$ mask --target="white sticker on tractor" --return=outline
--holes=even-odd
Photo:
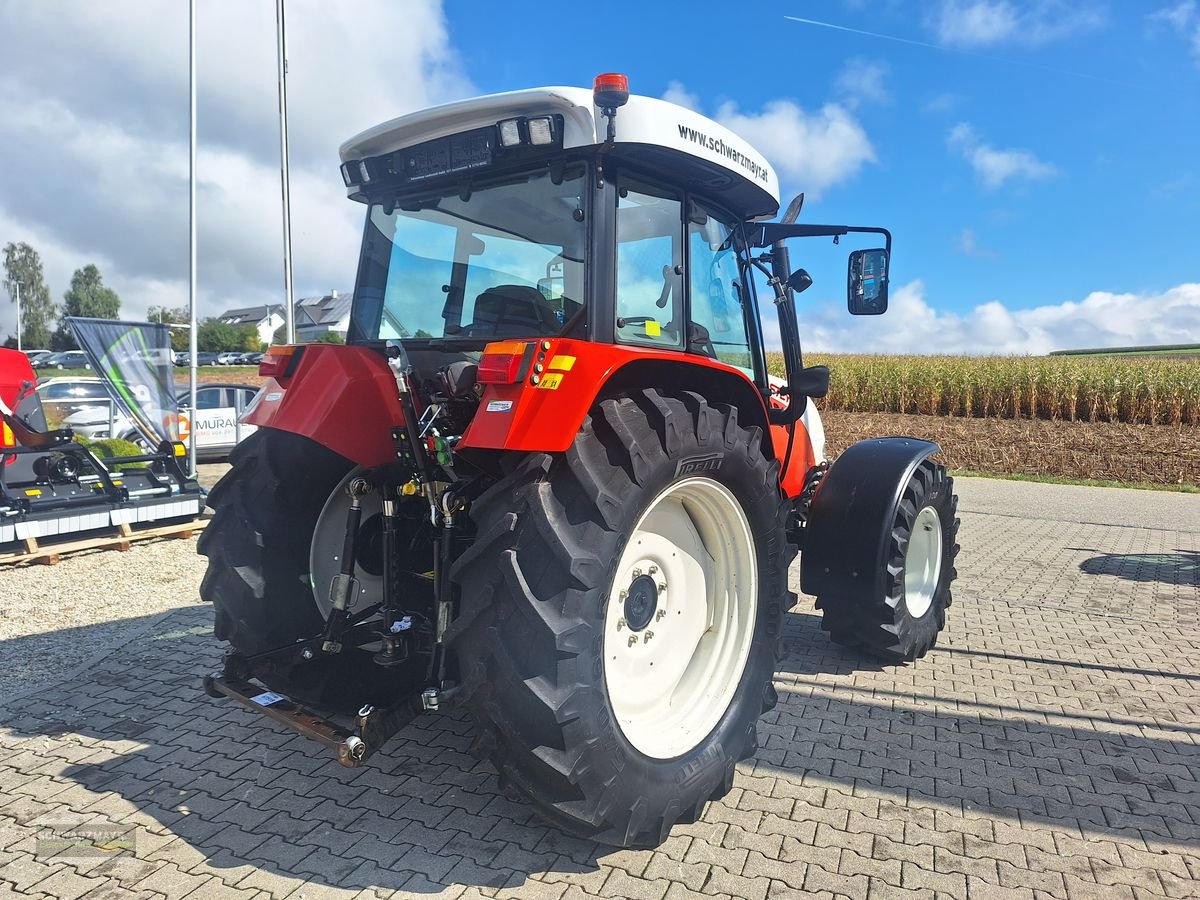
[[[281,701],[289,699],[283,695],[273,692],[268,691],[255,696],[251,698],[253,702],[261,706],[269,706]]]
[[[508,400],[492,400],[487,404],[486,409],[487,412],[508,412],[512,407],[514,401]]]

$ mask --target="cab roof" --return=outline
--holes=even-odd
[[[720,124],[691,110],[660,99],[632,94],[616,114],[615,141],[610,154],[661,177],[666,182],[710,196],[746,219],[774,217],[779,207],[779,181],[772,165],[748,142]],[[339,149],[343,163],[389,154],[414,145],[490,125],[509,118],[548,115],[562,115],[564,149],[588,148],[604,143],[608,123],[594,104],[592,92],[584,88],[553,86],[487,95],[418,111],[377,125],[347,140]],[[363,197],[353,185],[347,191],[355,200]]]

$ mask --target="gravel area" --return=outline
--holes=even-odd
[[[218,463],[203,463],[197,465],[197,474],[200,484],[206,489],[210,490],[231,467],[228,463],[224,462]]]
[[[196,538],[135,542],[129,551],[99,550],[65,556],[58,565],[11,565],[0,568],[0,669],[5,674],[0,686],[0,701],[48,682],[75,669],[112,646],[122,644],[164,612],[202,603],[197,593],[206,560],[195,553]]]
[[[160,615],[179,608],[201,604],[198,589],[207,561],[195,553],[196,538],[133,542],[130,551],[100,550],[68,555],[57,565],[11,565],[0,568],[0,668],[5,674],[0,686],[0,702],[56,679],[148,627]],[[209,490],[230,467],[225,462],[198,465],[199,481]]]

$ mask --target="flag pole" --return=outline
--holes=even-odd
[[[196,417],[198,366],[197,315],[197,233],[196,188],[197,97],[196,86],[196,19],[195,0],[189,0],[189,111],[190,117],[189,140],[189,398],[190,416],[189,423],[193,423]],[[196,429],[190,426],[188,441],[189,474],[194,478],[197,474]]]
[[[284,248],[285,309],[285,327],[286,343],[295,343],[294,298],[292,268],[289,156],[287,120],[287,95],[286,91],[287,57],[284,0],[276,0],[277,26],[277,55],[282,197]]]

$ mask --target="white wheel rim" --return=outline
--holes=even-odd
[[[911,616],[915,618],[922,618],[931,607],[940,577],[942,554],[942,533],[940,519],[935,509],[925,505],[916,516],[904,557],[904,602]]]
[[[656,497],[632,531],[620,558],[607,604],[603,645],[605,686],[620,729],[637,750],[651,758],[670,759],[692,750],[711,732],[728,709],[743,675],[753,640],[758,596],[757,561],[750,527],[740,503],[723,484],[699,476],[674,483]],[[645,597],[645,577],[653,579],[656,589],[652,613],[644,605],[626,606]],[[639,629],[640,620],[626,621],[628,612],[650,620]]]

